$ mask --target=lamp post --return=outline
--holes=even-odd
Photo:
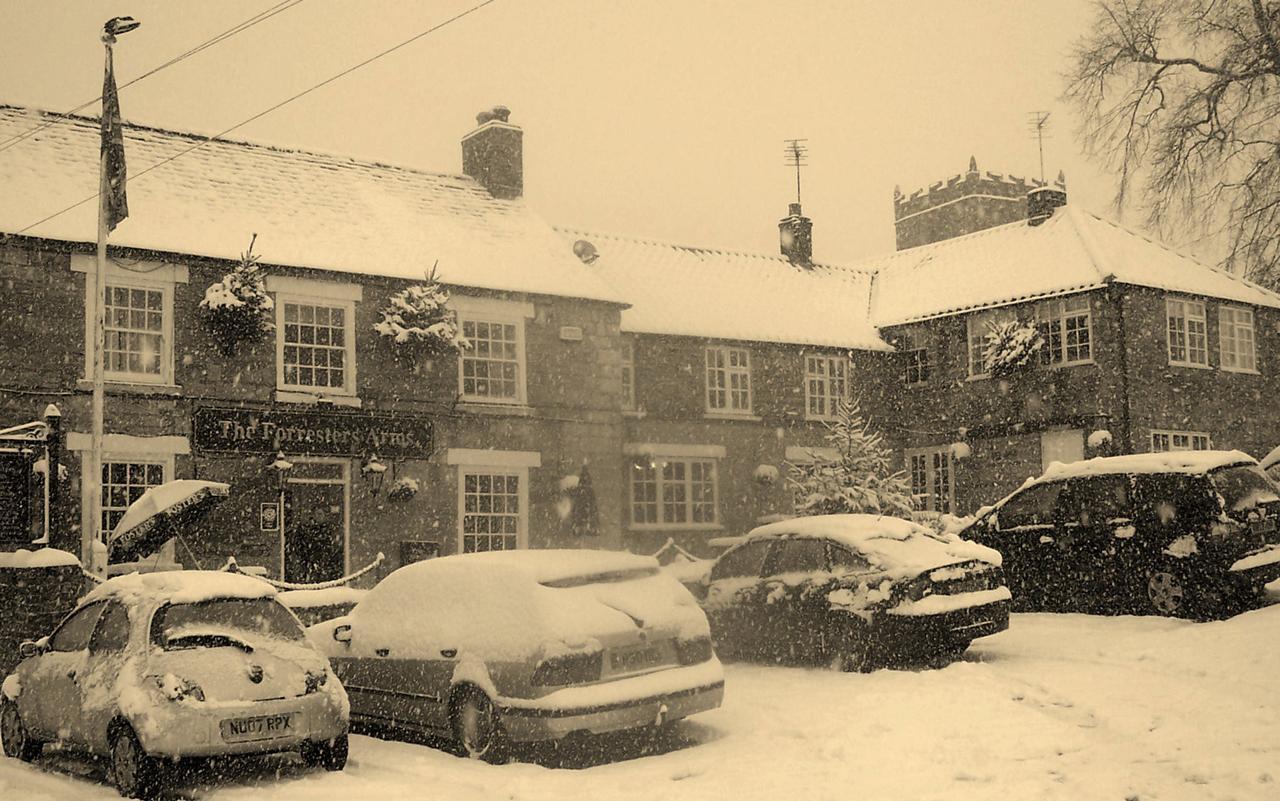
[[[380,492],[384,480],[384,476],[387,470],[387,465],[381,462],[376,453],[371,455],[366,463],[361,469],[362,474],[363,474],[371,495],[376,496]]]
[[[295,466],[288,461],[281,450],[273,462],[269,465],[271,469],[275,470],[277,475],[278,506],[277,523],[279,529],[280,543],[280,575],[282,582],[285,578],[284,551],[285,523],[285,496],[286,478],[289,471]]]

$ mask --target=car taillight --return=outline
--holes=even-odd
[[[316,692],[327,683],[327,671],[323,671],[316,673],[308,671],[305,678],[305,685],[304,694],[311,694]]]
[[[711,659],[713,655],[713,649],[710,637],[701,637],[696,639],[675,641],[678,660],[682,665],[700,664]]]
[[[532,684],[536,686],[559,686],[597,681],[600,677],[602,670],[602,650],[588,652],[565,654],[547,658],[540,662],[533,674]]]

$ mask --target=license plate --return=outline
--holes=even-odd
[[[641,646],[615,650],[610,653],[609,663],[612,671],[616,673],[631,672],[661,665],[664,660],[663,650],[659,647],[654,645]]]
[[[243,742],[273,739],[292,736],[299,731],[299,717],[297,713],[281,713],[277,714],[221,720],[220,725],[222,739],[226,742]]]

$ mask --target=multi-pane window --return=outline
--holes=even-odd
[[[921,510],[952,513],[954,504],[954,490],[950,448],[942,448],[908,452],[907,456],[913,496],[916,500],[917,505]]]
[[[1164,431],[1151,431],[1151,452],[1160,452],[1194,450],[1208,450],[1212,447],[1209,434],[1201,432]]]
[[[1167,316],[1167,334],[1169,362],[1173,364],[1196,366],[1208,366],[1207,333],[1205,303],[1168,298],[1166,302]]]
[[[522,515],[521,506],[521,475],[517,473],[464,471],[462,475],[462,552],[471,552],[516,549],[519,545]]]
[[[805,355],[805,371],[806,407],[807,417],[814,419],[831,419],[836,415],[839,401],[848,397],[848,358],[843,356]]]
[[[286,301],[282,304],[281,355],[281,386],[311,390],[320,389],[344,393],[348,391],[349,363],[349,315],[346,307],[320,304]]]
[[[162,375],[163,368],[165,323],[164,316],[165,290],[120,286],[107,284],[104,295],[104,370],[107,374],[156,380]]]
[[[634,347],[634,342],[629,339],[623,339],[621,345],[622,359],[621,372],[623,395],[622,401],[624,410],[633,411],[637,408],[636,401]]]
[[[1257,370],[1255,346],[1254,319],[1253,312],[1249,309],[1224,305],[1219,307],[1219,330],[1221,367],[1225,370],[1252,372]]]
[[[1002,308],[974,314],[967,319],[968,350],[968,364],[970,377],[982,377],[989,374],[986,364],[987,338],[992,326],[1018,319],[1012,309]]]
[[[1090,301],[1086,294],[1053,300],[1039,305],[1036,310],[1037,326],[1044,340],[1041,356],[1041,364],[1076,364],[1090,361],[1092,357]]]
[[[523,395],[521,326],[518,322],[476,319],[463,319],[461,332],[471,345],[461,353],[461,393],[464,398],[488,401],[519,402]]]
[[[717,521],[717,469],[715,459],[654,458],[632,464],[630,480],[631,492],[632,526],[701,526],[714,525]]]
[[[909,385],[926,383],[930,379],[931,368],[927,343],[923,337],[915,333],[907,332],[900,337],[899,348],[905,358],[905,362],[903,378],[905,383]]]
[[[138,499],[147,489],[164,483],[165,464],[156,462],[104,461],[102,465],[101,504],[101,525],[104,532],[113,531],[129,505]]]
[[[750,414],[752,407],[750,370],[750,355],[748,349],[729,347],[707,347],[706,352],[706,398],[708,411]]]

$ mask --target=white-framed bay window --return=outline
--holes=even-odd
[[[1204,302],[1171,297],[1167,297],[1166,302],[1167,336],[1168,358],[1171,365],[1195,367],[1208,367],[1208,357],[1206,311]]]
[[[528,548],[529,492],[529,470],[542,466],[539,452],[451,448],[446,453],[446,463],[457,467],[457,552],[465,553]]]
[[[469,344],[459,353],[458,393],[463,402],[523,406],[527,404],[527,365],[525,335],[525,323],[535,312],[533,304],[527,302],[465,296],[454,294],[449,304],[457,314],[459,329]]]
[[[85,380],[91,380],[96,339],[94,330],[95,300],[101,298],[103,310],[103,374],[106,381],[121,384],[172,386],[174,382],[174,296],[176,284],[189,282],[186,265],[155,261],[129,261],[108,259],[103,287],[97,286],[95,257],[74,253],[71,261],[72,271],[85,273]]]
[[[911,483],[912,493],[918,508],[925,511],[952,513],[954,509],[954,481],[953,460],[950,445],[907,450],[904,455]]]
[[[706,412],[714,414],[752,415],[752,394],[750,352],[747,348],[717,345],[705,347],[705,388]]]
[[[816,420],[832,420],[837,416],[839,401],[849,399],[849,368],[850,360],[847,354],[834,355],[817,353],[804,355],[805,367],[805,419]]]
[[[1219,326],[1220,364],[1223,370],[1237,372],[1257,372],[1256,342],[1253,311],[1247,308],[1223,304],[1219,306]]]
[[[355,307],[362,298],[361,285],[274,275],[266,278],[267,289],[275,294],[277,399],[288,401],[312,401],[323,398],[342,405],[358,405],[355,330]]]
[[[624,453],[631,458],[628,466],[629,504],[629,527],[633,529],[719,529],[719,464],[725,454],[724,446],[629,444],[624,445]]]
[[[1165,430],[1152,430],[1150,434],[1151,440],[1151,452],[1159,452],[1197,450],[1209,450],[1212,446],[1210,433],[1204,432]]]

